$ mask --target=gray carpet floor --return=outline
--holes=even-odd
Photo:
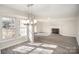
[[[28,42],[21,43],[11,47],[7,48],[6,48],[2,50],[1,51],[2,54],[77,54],[78,52],[78,45],[75,37],[71,37],[59,35],[53,34],[55,35],[51,34],[53,35],[45,36],[38,36],[38,35],[33,38],[35,38],[35,42],[31,44]]]

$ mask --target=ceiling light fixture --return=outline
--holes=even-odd
[[[34,41],[34,24],[38,23],[36,22],[38,21],[33,19],[35,19],[35,17],[32,13],[32,6],[35,4],[29,4],[27,5],[28,11],[27,20],[27,24],[24,25],[27,25],[28,23],[28,31],[29,29],[27,36],[28,34],[28,38],[32,44]]]

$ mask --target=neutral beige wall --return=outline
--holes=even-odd
[[[2,33],[1,28],[2,26],[1,25],[2,23],[0,19],[0,41],[2,38],[2,36],[1,31]]]
[[[77,40],[79,46],[79,16],[77,19],[77,38],[76,36]]]
[[[0,40],[1,38],[1,21],[0,23]]]
[[[13,9],[3,6],[0,5],[0,16],[6,16],[19,17],[24,17],[25,15],[26,14],[22,12],[17,10]]]
[[[27,41],[27,37],[21,37],[17,38],[8,40],[0,41],[0,50],[14,45]]]
[[[51,28],[59,28],[60,30],[60,34],[63,35],[67,36],[71,36],[75,37],[76,35],[76,21],[75,17],[70,17],[72,18],[61,18],[55,19],[57,18],[53,19],[54,18],[48,19],[38,19],[38,23],[37,28],[38,28],[38,32],[44,32],[51,33]]]

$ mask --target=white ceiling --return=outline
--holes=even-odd
[[[50,17],[54,18],[65,17],[72,17],[76,15],[77,13],[77,5],[71,4],[34,4],[33,7],[32,5],[30,10],[32,10],[32,14],[38,17]],[[15,10],[23,12],[23,13],[28,12],[28,9],[26,4],[10,4],[12,5],[8,4],[3,5],[9,8],[15,9]]]

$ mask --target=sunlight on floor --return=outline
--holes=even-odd
[[[36,54],[50,54],[54,52],[54,50],[53,49],[49,49],[50,48],[54,48],[54,49],[58,47],[57,45],[48,44],[40,43],[27,43],[27,46],[21,46],[11,50],[15,52],[23,53]],[[48,49],[46,49],[47,47]]]
[[[59,46],[56,45],[48,44],[44,44],[40,46],[52,48],[57,48]]]
[[[21,46],[12,50],[18,52],[22,53],[26,53],[30,51],[36,47],[23,46]]]
[[[43,43],[26,43],[30,45],[32,45],[39,46]]]
[[[41,48],[37,48],[30,53],[31,54],[50,54],[54,52],[55,51],[47,49]]]

